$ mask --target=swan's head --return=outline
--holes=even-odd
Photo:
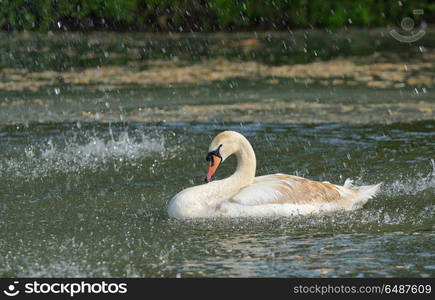
[[[205,178],[205,182],[209,182],[215,173],[219,165],[227,158],[231,155],[239,150],[240,146],[240,140],[245,138],[241,134],[234,131],[225,131],[218,134],[212,141],[210,145],[208,153],[206,159],[209,163],[209,168],[207,174]]]

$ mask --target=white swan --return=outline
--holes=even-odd
[[[376,194],[379,189],[380,184],[359,187],[353,186],[350,180],[346,180],[344,187],[324,182],[318,182],[291,175],[277,174],[255,177],[256,167],[256,159],[254,151],[248,140],[242,135],[233,131],[224,131],[216,136],[211,143],[207,157],[209,168],[206,178],[207,183],[185,189],[180,192],[172,198],[168,206],[168,213],[171,217],[180,218],[233,217],[247,217],[286,216],[297,214],[305,214],[339,210],[352,210],[360,207]],[[209,182],[220,164],[233,153],[237,158],[237,168],[234,174],[226,179]]]

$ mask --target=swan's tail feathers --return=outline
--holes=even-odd
[[[353,180],[352,180],[349,178],[348,177],[345,181],[344,185],[343,186],[343,187],[347,188],[351,188],[350,189],[355,187],[353,184]]]
[[[354,208],[359,208],[363,206],[368,200],[376,196],[380,189],[380,187],[382,183],[379,183],[379,184],[363,186],[355,187],[353,188],[357,189],[357,194],[355,198],[353,200],[353,204]]]

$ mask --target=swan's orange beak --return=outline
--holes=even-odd
[[[209,166],[207,174],[205,178],[205,182],[207,183],[210,182],[211,179],[215,173],[218,167],[222,160],[223,159],[218,156],[214,155],[211,155],[210,158],[209,162]]]

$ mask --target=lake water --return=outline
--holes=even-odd
[[[151,38],[125,34],[112,34],[100,40],[98,34],[49,36],[7,35],[8,47],[1,50],[0,111],[0,276],[35,276],[244,277],[390,277],[433,277],[435,273],[435,165],[435,101],[433,82],[420,76],[432,78],[435,62],[433,34],[420,45],[408,45],[406,54],[377,32],[369,32],[342,53],[329,45],[317,61],[314,52],[321,38],[313,33],[305,56],[302,33],[295,33],[293,51],[286,55],[281,41],[292,37],[247,35]],[[257,175],[281,172],[339,184],[352,177],[357,185],[384,182],[380,193],[360,210],[319,215],[264,219],[177,220],[168,217],[166,207],[171,197],[183,188],[202,183],[207,167],[205,158],[209,143],[216,134],[227,129],[242,132],[253,145],[258,161]],[[218,171],[217,178],[224,178],[235,170],[235,158],[229,158]],[[321,76],[304,69],[275,69],[305,62],[324,72]],[[348,43],[350,33],[329,36],[330,44]],[[339,65],[348,65],[347,73],[334,77],[329,71]],[[248,67],[259,70],[255,76],[248,76],[242,71]],[[33,51],[42,51],[38,58],[25,56]],[[366,37],[381,41],[364,44]]]

